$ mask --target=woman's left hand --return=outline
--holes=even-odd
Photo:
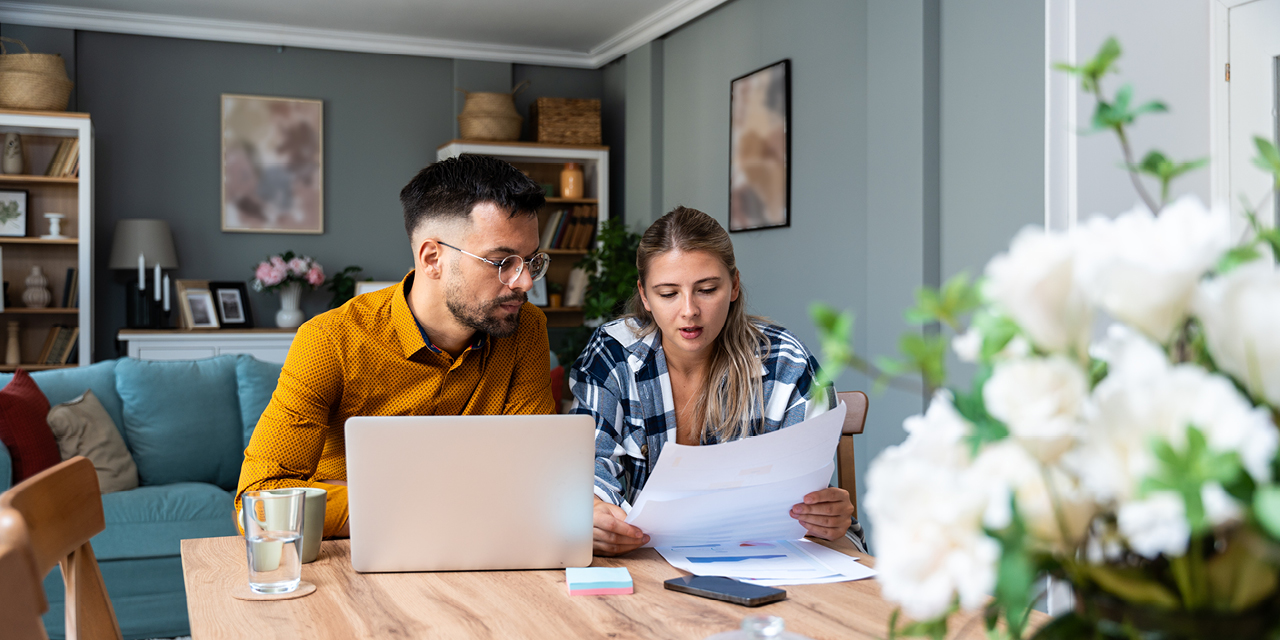
[[[809,535],[828,540],[835,540],[845,535],[851,524],[851,520],[854,510],[848,492],[840,488],[830,487],[806,495],[801,504],[794,505],[790,512],[791,517],[797,519],[806,529]]]

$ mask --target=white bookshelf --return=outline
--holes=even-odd
[[[25,165],[23,174],[0,174],[0,190],[20,190],[28,192],[25,237],[0,236],[0,267],[7,282],[9,303],[0,314],[0,340],[7,342],[8,321],[19,321],[22,367],[32,371],[59,367],[35,363],[51,327],[55,325],[78,325],[78,359],[63,366],[84,366],[92,362],[94,300],[93,295],[94,244],[93,239],[93,125],[88,114],[59,112],[36,112],[0,110],[0,139],[9,132],[16,132],[22,137]],[[79,144],[79,177],[56,178],[44,175],[60,140],[77,137]],[[27,309],[20,300],[32,265],[40,265],[47,279],[52,298],[50,308]],[[77,269],[78,307],[61,308],[67,270],[70,266]],[[62,239],[40,238],[49,231],[45,213],[61,213],[66,216],[62,223]],[[0,364],[0,371],[13,371],[17,366]]]

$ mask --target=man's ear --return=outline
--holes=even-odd
[[[415,260],[419,269],[427,277],[434,279],[441,279],[444,265],[441,247],[437,241],[428,238],[418,239],[415,254]]]
[[[644,307],[647,312],[653,313],[649,303],[642,282],[638,279],[636,285]]]

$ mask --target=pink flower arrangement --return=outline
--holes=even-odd
[[[322,266],[310,257],[297,255],[290,250],[282,254],[270,256],[255,267],[252,285],[256,291],[274,291],[290,283],[306,284],[312,288],[317,288],[325,282],[325,275]]]

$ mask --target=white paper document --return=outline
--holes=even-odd
[[[729,577],[764,586],[777,586],[839,582],[862,579],[874,576],[876,572],[844,554],[808,540],[782,540],[784,541],[659,547],[657,551],[673,566],[697,575]]]
[[[667,443],[626,520],[651,537],[649,546],[664,547],[801,539],[806,533],[802,525],[788,514],[792,506],[801,502],[805,494],[828,487],[834,468],[833,461],[846,411],[844,403],[817,417],[771,433],[712,446],[689,446]]]

